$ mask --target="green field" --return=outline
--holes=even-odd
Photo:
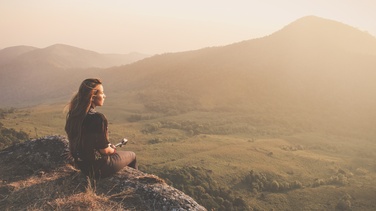
[[[363,133],[364,128],[348,130],[352,125],[332,125],[330,118],[319,123],[300,116],[274,113],[270,116],[265,113],[256,113],[196,111],[172,115],[149,112],[136,104],[120,108],[110,104],[97,110],[106,114],[110,123],[109,128],[111,141],[115,143],[125,136],[130,142],[124,149],[136,152],[141,170],[158,175],[175,187],[184,191],[206,207],[221,210],[272,210],[332,210],[336,209],[371,210],[376,209],[376,203],[373,199],[376,193],[376,148],[373,132]],[[52,105],[42,105],[31,108],[18,109],[1,120],[5,127],[24,131],[32,138],[56,134],[65,135],[64,129],[65,117],[63,103]]]

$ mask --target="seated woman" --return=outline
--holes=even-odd
[[[95,178],[103,178],[112,175],[127,166],[137,169],[136,156],[134,152],[128,151],[116,151],[116,147],[109,142],[108,133],[108,122],[105,116],[101,113],[95,111],[96,106],[102,106],[106,97],[103,91],[103,87],[102,82],[98,79],[86,79],[81,84],[79,88],[78,93],[74,96],[69,104],[69,109],[66,118],[65,130],[68,136],[70,152],[73,157],[78,168],[86,175]]]

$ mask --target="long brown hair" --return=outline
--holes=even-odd
[[[89,78],[84,80],[81,84],[77,93],[73,97],[68,105],[68,111],[66,117],[66,121],[65,130],[68,136],[70,152],[75,153],[78,146],[82,144],[81,141],[81,134],[82,124],[84,119],[92,106],[92,101],[93,97],[97,94],[98,90],[94,89],[103,82],[99,79],[93,78]]]

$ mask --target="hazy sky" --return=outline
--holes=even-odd
[[[28,45],[41,48],[58,43],[70,45],[102,53],[127,53],[135,51],[143,53],[154,54],[191,50],[213,46],[220,46],[269,35],[295,20],[304,16],[313,15],[338,21],[352,26],[376,36],[376,0],[370,0],[225,0],[131,0],[0,0],[0,49],[7,47],[19,45]]]

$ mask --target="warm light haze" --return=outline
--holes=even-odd
[[[304,16],[313,15],[338,21],[353,26],[374,36],[376,35],[376,2],[369,0],[290,0],[286,1],[272,0],[259,1],[253,0],[218,1],[211,0],[203,1],[174,1],[170,0],[152,1],[139,1],[117,0],[106,1],[92,0],[84,0],[76,1],[72,0],[60,1],[36,0],[14,0],[10,1],[0,0],[0,28],[1,32],[0,49],[12,46],[25,45],[43,48],[58,43],[70,45],[103,53],[121,53],[138,52],[150,54],[155,54],[193,50],[206,47],[227,45],[236,42],[266,36],[280,29],[291,22]]]
[[[376,204],[376,0],[232,0],[174,1],[170,0],[148,1],[110,0],[0,0],[0,210],[181,210],[214,211],[289,210],[375,211]],[[79,170],[101,169],[91,163],[106,163],[110,156],[122,157],[120,151],[131,151],[136,154],[139,171],[127,167],[108,178],[89,178]],[[100,78],[106,97],[104,103],[94,103],[102,98],[97,89],[80,84],[88,78]],[[130,142],[110,155],[96,153],[108,149],[107,140],[115,145],[125,138]],[[66,119],[77,116],[77,127],[83,129],[72,138]],[[88,108],[94,105],[99,118],[93,118]],[[94,138],[83,144],[84,135]],[[81,95],[82,91],[95,94],[86,97]],[[96,121],[86,125],[91,118]],[[75,105],[76,98],[80,105]]]

